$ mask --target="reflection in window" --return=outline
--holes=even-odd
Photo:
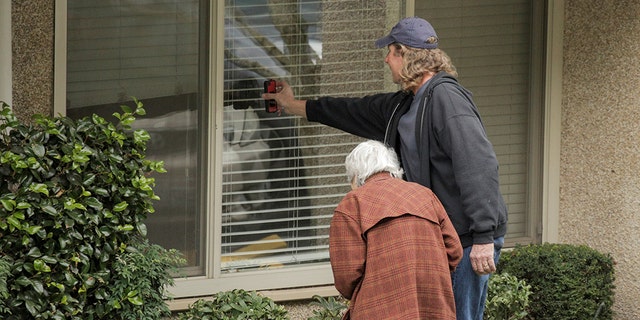
[[[310,172],[305,169],[306,156],[299,140],[309,139],[300,131],[300,118],[264,112],[264,101],[260,98],[265,80],[272,78],[284,79],[299,89],[308,93],[318,89],[313,85],[321,54],[320,23],[320,6],[318,1],[293,1],[270,4],[265,1],[238,1],[226,1],[225,20],[225,69],[223,182],[222,235],[222,270],[232,272],[256,268],[275,267],[322,261],[328,261],[327,231],[332,208],[320,211],[312,205],[308,182]]]

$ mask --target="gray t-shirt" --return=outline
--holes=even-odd
[[[420,87],[413,100],[408,112],[403,115],[399,121],[398,131],[401,139],[401,147],[400,145],[402,165],[408,181],[416,181],[420,174],[420,167],[415,133],[416,127],[416,118],[422,96],[430,80]]]

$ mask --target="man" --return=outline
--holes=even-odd
[[[424,19],[412,17],[401,20],[388,35],[376,41],[377,48],[387,47],[389,51],[385,59],[395,82],[401,85],[402,90],[394,93],[379,94],[358,98],[337,98],[325,97],[314,100],[296,100],[290,86],[285,82],[278,83],[282,90],[274,94],[264,94],[263,98],[276,100],[284,112],[301,116],[365,138],[381,141],[395,149],[399,156],[408,181],[416,182],[431,189],[441,201],[455,227],[464,248],[463,258],[452,277],[458,319],[482,320],[489,276],[495,269],[504,240],[507,224],[507,209],[499,189],[497,159],[492,146],[487,137],[477,109],[469,92],[457,83],[455,68],[444,51],[438,48],[438,38],[432,26]]]
[[[418,184],[402,180],[403,173],[395,152],[378,141],[369,140],[357,145],[346,158],[345,167],[352,189],[342,200],[335,210],[331,223],[329,242],[330,257],[336,288],[345,298],[350,299],[349,308],[343,319],[359,320],[382,319],[445,319],[456,320],[455,306],[450,274],[459,262],[463,251],[457,234],[443,207],[431,190]]]

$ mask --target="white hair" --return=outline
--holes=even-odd
[[[382,172],[389,172],[394,178],[401,178],[404,172],[399,163],[398,157],[393,149],[378,141],[372,140],[368,140],[357,145],[346,158],[345,163],[347,178],[352,182],[355,176],[355,182],[357,186],[362,186],[368,178],[377,173]]]

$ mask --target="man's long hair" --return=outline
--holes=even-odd
[[[425,72],[437,73],[441,71],[444,71],[457,78],[457,71],[450,58],[442,49],[421,49],[409,47],[398,43],[394,43],[396,51],[400,53],[403,59],[404,68],[400,71],[401,83],[402,89],[410,91],[420,86]]]

